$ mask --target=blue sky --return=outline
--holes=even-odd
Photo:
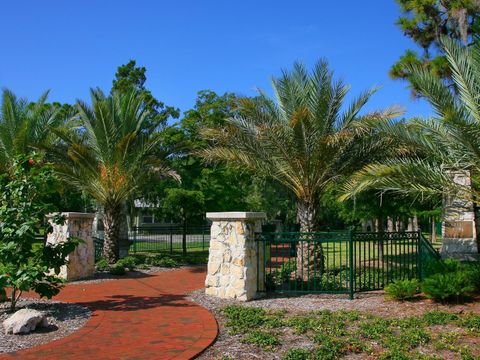
[[[147,86],[157,98],[184,111],[193,106],[197,91],[209,88],[219,93],[230,91],[245,95],[254,95],[257,87],[270,90],[270,77],[280,74],[280,69],[290,67],[294,61],[299,60],[310,66],[322,57],[327,58],[337,75],[352,85],[352,96],[373,85],[383,85],[382,89],[367,107],[373,109],[398,104],[407,108],[407,116],[427,116],[431,113],[427,104],[412,99],[405,83],[389,79],[388,69],[407,48],[415,48],[413,44],[394,24],[400,13],[395,0],[293,1],[254,0],[230,1],[186,0],[166,1],[142,0],[16,0],[3,2],[0,14],[0,32],[2,36],[2,49],[0,53],[0,86],[9,88],[19,95],[34,99],[47,89],[51,89],[50,101],[69,102],[88,98],[88,88],[98,86],[108,91],[117,67],[130,59],[147,68]]]

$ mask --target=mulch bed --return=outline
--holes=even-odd
[[[386,300],[383,291],[357,294],[355,300],[349,300],[343,296],[327,295],[309,295],[288,297],[284,296],[270,297],[247,302],[240,302],[233,300],[221,299],[205,295],[203,289],[190,294],[189,299],[212,311],[217,319],[219,327],[219,336],[216,342],[198,358],[203,360],[224,359],[261,359],[265,360],[274,359],[281,359],[284,352],[290,348],[295,347],[311,348],[315,346],[309,339],[298,335],[288,329],[283,329],[282,338],[282,344],[276,348],[275,352],[265,352],[254,345],[241,342],[242,335],[231,335],[225,325],[225,318],[220,309],[228,305],[239,305],[251,307],[260,307],[271,310],[287,310],[290,315],[300,315],[321,310],[354,310],[386,318],[402,318],[410,316],[418,316],[433,310],[446,311],[460,314],[467,313],[473,313],[480,314],[480,297],[467,303],[446,305],[435,303],[429,300],[421,298],[415,301],[407,302],[402,302]],[[372,358],[353,355],[345,358],[366,359]]]
[[[0,326],[0,353],[12,352],[33,347],[53,341],[68,336],[83,327],[91,315],[90,310],[85,307],[74,304],[43,300],[33,299],[21,299],[18,303],[17,309],[28,308],[35,309],[45,313],[48,320],[49,326],[45,328],[38,328],[35,332],[25,335],[8,335],[4,333],[3,326]],[[0,303],[0,324],[12,315],[8,311],[10,305],[8,302]]]
[[[171,268],[151,266],[147,269],[136,269],[133,271],[129,271],[124,275],[114,275],[107,272],[96,271],[93,277],[83,279],[69,282],[71,284],[86,284],[101,283],[107,281],[114,280],[118,280],[128,278],[140,278],[153,273],[177,270],[182,267]]]

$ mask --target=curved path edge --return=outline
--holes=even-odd
[[[205,266],[199,266],[123,279],[106,281],[100,283],[68,284],[54,300],[70,302],[85,306],[92,311],[92,316],[83,327],[69,336],[35,347],[10,353],[0,354],[0,360],[23,359],[116,359],[190,359],[199,355],[217,339],[218,327],[215,317],[206,309],[185,298],[187,294],[204,286]]]

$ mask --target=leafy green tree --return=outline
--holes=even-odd
[[[203,193],[198,191],[179,188],[170,188],[166,190],[166,195],[163,201],[163,210],[171,219],[180,221],[183,227],[182,245],[183,253],[185,256],[187,252],[187,226],[188,222],[191,218],[204,213],[204,197]]]
[[[179,110],[173,107],[165,105],[164,103],[155,98],[149,90],[145,86],[146,79],[146,67],[136,67],[136,60],[131,60],[126,64],[119,66],[112,84],[112,92],[127,93],[131,93],[133,90],[139,92],[144,98],[144,103],[148,110],[149,114],[147,119],[150,126],[165,126],[170,117],[175,118],[179,118]]]
[[[229,93],[219,95],[212,91],[202,89],[199,93],[194,107],[186,112],[182,120],[174,126],[167,128],[162,134],[166,148],[172,149],[173,156],[168,157],[170,165],[179,175],[181,179],[181,184],[174,181],[148,182],[143,185],[138,196],[144,196],[150,203],[163,203],[168,189],[175,188],[201,192],[204,198],[204,211],[211,211],[251,210],[258,203],[250,204],[250,195],[255,191],[252,181],[253,175],[224,164],[206,164],[197,152],[209,143],[200,134],[201,128],[205,126],[220,127],[225,123],[227,118],[234,115],[237,105],[237,97]],[[199,213],[189,219],[189,223],[201,223],[204,219],[204,214]],[[165,217],[163,213],[158,214]]]
[[[447,38],[442,38],[442,44],[458,93],[453,91],[438,78],[422,67],[412,67],[411,80],[433,107],[436,115],[431,119],[415,119],[407,123],[392,123],[384,126],[383,132],[388,136],[394,137],[402,143],[396,156],[386,161],[375,162],[366,166],[354,175],[346,185],[344,198],[353,196],[367,189],[380,189],[424,198],[446,196],[459,196],[478,202],[479,194],[477,178],[480,171],[480,105],[478,101],[480,85],[480,46],[476,45],[466,48]],[[458,171],[472,174],[474,187],[460,185],[453,181],[453,177]]]
[[[158,157],[158,148],[162,146],[162,137],[155,129],[159,127],[147,123],[150,113],[144,102],[144,95],[136,91],[125,93],[114,92],[107,97],[99,90],[91,90],[91,106],[81,101],[77,103],[78,117],[74,119],[77,128],[71,125],[53,130],[62,139],[61,143],[49,149],[51,154],[55,157],[55,169],[62,179],[94,198],[103,207],[104,241],[103,257],[110,263],[115,263],[119,257],[119,246],[129,239],[121,239],[122,227],[126,226],[125,213],[125,203],[145,180],[161,176],[177,176],[165,164],[165,159]]]
[[[411,66],[422,66],[432,74],[450,83],[452,74],[445,56],[440,45],[440,36],[448,36],[464,46],[470,46],[477,41],[480,34],[480,3],[475,0],[397,0],[403,15],[398,19],[397,24],[405,35],[412,39],[415,43],[423,49],[423,53],[419,54],[412,50],[407,50],[390,70],[390,75],[394,78],[410,80]],[[410,81],[413,90],[418,95],[414,82]]]
[[[17,157],[12,163],[7,172],[0,176],[0,217],[1,221],[0,234],[0,257],[1,261],[0,280],[0,295],[6,295],[6,289],[11,289],[10,300],[10,311],[15,311],[17,301],[23,292],[31,290],[36,292],[42,297],[50,298],[59,293],[64,281],[58,277],[61,266],[67,263],[66,256],[73,251],[79,243],[78,239],[70,238],[58,245],[44,244],[39,248],[35,246],[36,242],[35,236],[41,231],[49,231],[44,218],[47,213],[57,210],[52,204],[45,201],[46,196],[57,183],[51,167],[46,164],[42,164],[40,157]],[[57,216],[52,219],[53,223],[62,224],[64,219]]]
[[[257,98],[245,98],[240,100],[239,115],[229,119],[222,128],[207,128],[202,132],[210,144],[201,153],[209,161],[222,161],[264,176],[272,178],[290,190],[296,196],[297,216],[302,232],[311,232],[319,229],[318,219],[319,197],[331,183],[357,169],[376,152],[381,150],[386,144],[380,137],[373,141],[372,124],[398,116],[399,111],[392,109],[359,115],[362,109],[376,89],[373,89],[363,93],[349,105],[345,106],[344,99],[350,88],[340,81],[334,81],[333,75],[325,61],[319,61],[311,73],[303,65],[296,63],[291,71],[284,71],[281,77],[271,81],[276,98],[269,98],[263,91]],[[317,252],[302,243],[298,256],[315,263],[316,259],[310,259],[309,254],[315,257]],[[321,267],[322,255],[318,259]]]

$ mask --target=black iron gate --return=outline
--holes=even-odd
[[[422,236],[420,232],[408,232],[360,233],[348,231],[328,232],[304,233],[297,232],[281,233],[264,233],[258,236],[258,251],[264,254],[264,263],[259,265],[259,279],[264,282],[264,288],[269,292],[348,294],[352,299],[355,292],[378,290],[398,279],[422,278],[425,270],[425,263],[439,259],[439,255]]]

